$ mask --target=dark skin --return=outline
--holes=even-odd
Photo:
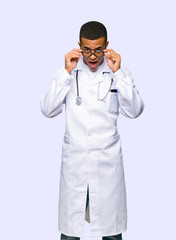
[[[120,68],[121,62],[121,56],[113,50],[111,49],[107,49],[108,43],[110,42],[106,41],[105,43],[105,39],[106,38],[102,37],[95,40],[90,40],[85,38],[81,38],[81,42],[78,42],[80,49],[74,49],[65,55],[65,68],[69,74],[70,74],[73,69],[77,66],[77,64],[81,57],[82,51],[84,51],[87,49],[93,51],[97,50],[104,51],[104,55],[106,56],[106,60],[108,64],[108,66],[113,70],[111,71],[115,72]],[[83,60],[85,64],[89,67],[91,71],[95,72],[99,66],[103,63],[104,58],[103,57],[97,57],[93,54],[89,57],[83,57]]]
[[[78,42],[79,45],[81,50],[84,51],[87,49],[93,51],[98,50],[102,51],[106,49],[108,45],[109,42],[104,43],[106,42],[105,41],[104,37],[102,37],[95,40],[91,40],[84,38],[81,39],[81,42]],[[93,54],[89,57],[83,57],[83,60],[85,64],[89,67],[91,71],[95,72],[99,66],[103,63],[104,59],[104,57],[97,57]],[[95,63],[96,64],[91,64],[91,63]]]

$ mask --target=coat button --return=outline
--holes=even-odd
[[[91,134],[91,131],[88,131],[88,136],[91,136],[92,132]]]

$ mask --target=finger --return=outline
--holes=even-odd
[[[113,60],[117,59],[117,60],[121,58],[120,54],[117,53],[111,49],[108,49],[109,54],[109,58],[113,59]]]
[[[70,54],[74,53],[79,54],[81,54],[82,50],[80,49],[73,49],[70,53]]]
[[[109,54],[106,52],[104,52],[104,55],[107,57],[105,58],[109,58]]]
[[[80,54],[80,49],[73,49],[64,56],[68,57],[72,56],[73,53]]]
[[[116,55],[120,55],[117,53],[112,49],[104,49],[111,54],[111,57],[114,53],[114,55],[118,54]]]
[[[105,56],[107,61],[110,59],[109,56],[109,54],[108,53],[104,53]]]
[[[109,59],[112,59],[113,56],[111,52],[109,52],[108,54],[107,52]]]
[[[83,52],[82,51],[81,49],[73,49],[70,53],[70,54],[73,53],[79,54]]]
[[[113,54],[110,58],[113,63],[119,62],[120,60],[120,58],[116,56],[113,56]]]
[[[79,54],[74,54],[70,57],[73,58],[80,58],[81,56],[80,52]]]
[[[81,49],[74,48],[76,49],[72,49],[72,51],[76,51],[77,52]]]
[[[116,52],[112,49],[104,49],[107,50],[109,52],[114,52],[114,53]]]
[[[69,53],[74,53],[78,54],[81,53],[80,49],[76,50],[73,50]]]
[[[81,53],[71,52],[73,53],[71,53],[65,57],[69,60],[70,59],[79,59],[81,57]]]
[[[110,60],[112,57],[112,53],[111,49],[105,49],[104,51],[103,49],[105,56],[107,56]]]
[[[112,52],[112,49],[106,49],[103,51],[108,52]]]

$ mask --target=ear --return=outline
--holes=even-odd
[[[107,48],[109,43],[109,41],[106,42],[106,47],[104,48]]]
[[[81,43],[79,42],[78,43],[78,44],[81,48]]]

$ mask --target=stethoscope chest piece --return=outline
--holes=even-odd
[[[79,105],[80,105],[82,101],[80,96],[77,96],[76,99],[76,104]]]

